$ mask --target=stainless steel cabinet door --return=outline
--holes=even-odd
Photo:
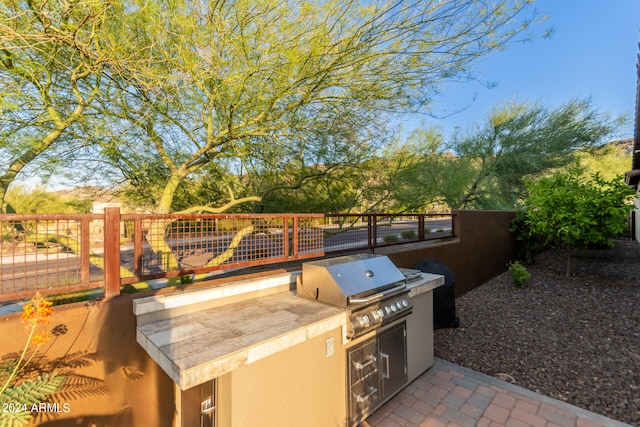
[[[351,422],[355,424],[364,418],[364,416],[369,414],[379,401],[380,391],[376,338],[372,338],[352,349],[348,352],[349,370],[349,412]]]
[[[382,397],[383,399],[394,394],[402,388],[407,383],[406,330],[406,323],[403,322],[393,327],[386,330],[378,335],[378,339],[379,371],[381,379]]]

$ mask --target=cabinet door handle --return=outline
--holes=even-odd
[[[370,391],[367,395],[363,396],[359,395],[356,397],[356,399],[359,403],[363,403],[371,398],[378,390],[377,388],[371,386]]]
[[[382,375],[383,378],[390,378],[390,364],[389,359],[390,359],[389,355],[384,353],[380,352],[380,356],[384,364],[385,369]]]
[[[358,362],[354,362],[354,366],[357,367],[355,368],[361,370],[370,365],[376,362],[376,360],[377,360],[375,356],[371,356],[367,362],[363,363]]]

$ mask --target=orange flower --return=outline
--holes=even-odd
[[[31,342],[34,346],[38,347],[49,342],[50,341],[52,337],[49,331],[41,331],[40,332],[36,334],[32,337]]]
[[[49,321],[53,313],[52,302],[46,300],[37,292],[36,295],[31,299],[29,303],[24,305],[21,317],[21,322],[28,327],[34,327],[39,324],[47,324]]]

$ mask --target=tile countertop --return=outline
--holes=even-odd
[[[135,300],[133,308],[138,320],[137,341],[183,391],[209,380],[230,372],[240,366],[251,363],[340,327],[346,327],[347,319],[346,310],[295,296],[295,291],[287,290],[295,280],[297,272],[264,279],[234,283],[227,285]],[[443,276],[424,273],[422,278],[408,284],[411,296],[430,291],[444,282]],[[211,307],[203,307],[202,302],[219,299],[224,303]],[[262,296],[251,297],[251,292],[262,291]],[[231,296],[236,298],[225,304],[224,299]],[[238,300],[243,294],[247,294],[247,298]]]
[[[428,273],[422,273],[422,279],[407,283],[407,287],[410,289],[409,296],[412,297],[431,291],[445,283],[445,276]]]

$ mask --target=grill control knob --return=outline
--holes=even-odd
[[[362,322],[365,324],[369,324],[370,322],[370,318],[366,314],[362,316]]]
[[[402,302],[402,304],[405,308],[409,306],[407,305],[409,305],[407,301],[403,299]]]
[[[398,309],[402,309],[402,305],[400,301],[398,301],[396,302],[396,306]]]
[[[390,306],[392,311],[395,313],[397,311],[397,307],[393,304]]]
[[[380,308],[377,312],[377,313],[380,318],[384,317],[384,311],[381,309]]]

